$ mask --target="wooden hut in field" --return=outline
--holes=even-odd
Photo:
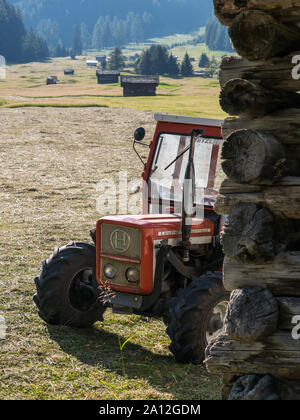
[[[98,63],[98,61],[96,60],[86,60],[86,65],[89,67],[97,67]]]
[[[109,71],[97,70],[96,73],[98,81],[98,84],[107,84],[118,83],[119,81],[120,72],[118,71]]]
[[[56,84],[58,83],[58,79],[57,76],[49,76],[48,78],[47,76],[46,83],[47,85],[51,85]]]
[[[121,85],[123,88],[123,97],[134,96],[156,96],[156,89],[159,84],[159,76],[121,76]]]
[[[74,75],[75,71],[76,70],[69,68],[71,69],[65,69],[64,71],[64,75]]]

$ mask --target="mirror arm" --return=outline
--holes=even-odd
[[[137,144],[143,145],[144,146],[148,146],[146,147],[150,148],[150,145],[145,143],[142,143],[138,141],[134,140],[133,145],[133,149],[137,155],[144,166],[146,166],[146,163],[145,163],[140,155],[137,150],[135,146]]]

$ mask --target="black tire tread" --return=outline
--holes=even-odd
[[[186,363],[190,362],[196,364],[202,363],[205,357],[205,351],[206,345],[204,337],[205,333],[204,328],[206,318],[214,303],[218,300],[225,298],[229,301],[229,293],[225,291],[222,282],[222,274],[218,272],[209,272],[199,278],[193,279],[189,286],[184,289],[180,289],[177,297],[170,302],[169,311],[169,318],[170,322],[166,331],[172,341],[169,348],[174,355],[177,361]],[[203,289],[202,283],[208,281],[213,285],[208,289]]]
[[[33,298],[34,302],[37,306],[39,315],[46,323],[54,325],[66,325],[72,327],[85,328],[91,326],[97,321],[103,320],[103,314],[106,309],[98,299],[89,311],[82,312],[74,308],[71,304],[69,298],[68,289],[69,285],[73,278],[75,269],[81,264],[95,269],[95,246],[85,243],[76,243],[72,242],[67,245],[60,248],[56,248],[51,257],[43,262],[41,275],[34,279],[37,291]]]

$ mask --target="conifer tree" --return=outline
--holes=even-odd
[[[206,53],[202,53],[202,54],[199,61],[199,66],[200,68],[209,67],[210,63],[209,57],[208,57]]]
[[[182,76],[186,77],[190,77],[192,76],[194,71],[193,72],[193,67],[189,56],[187,52],[186,52],[182,63],[181,66],[181,72]]]
[[[81,34],[81,30],[79,25],[75,25],[73,35],[72,47],[72,51],[74,56],[83,54],[82,53],[82,43]]]
[[[172,76],[176,76],[180,73],[180,69],[178,64],[177,61],[176,57],[172,55],[172,52],[169,57],[168,66],[168,74],[170,74]]]
[[[112,52],[109,57],[109,66],[110,70],[120,70],[124,68],[125,64],[125,60],[121,50],[119,47],[116,47]]]

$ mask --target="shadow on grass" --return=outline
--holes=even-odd
[[[218,394],[219,382],[218,378],[211,377],[203,366],[195,366],[191,364],[182,365],[176,362],[172,355],[164,355],[156,354],[145,348],[140,345],[128,342],[123,350],[124,364],[122,367],[122,359],[119,344],[119,337],[122,343],[126,341],[126,337],[93,327],[85,330],[72,329],[65,327],[59,327],[47,326],[51,339],[58,343],[61,349],[68,354],[74,356],[82,363],[96,367],[110,370],[121,376],[124,374],[123,366],[127,378],[131,379],[142,378],[146,379],[151,385],[163,392],[169,392],[177,399],[190,399],[189,394],[192,388],[197,385],[199,390],[205,386],[204,397],[211,395],[212,388],[214,393]]]

